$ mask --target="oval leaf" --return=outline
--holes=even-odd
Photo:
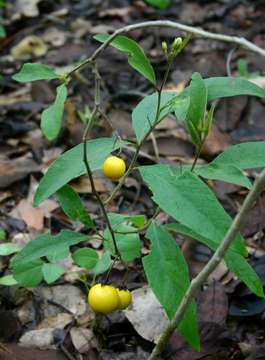
[[[72,254],[72,257],[75,263],[81,267],[85,268],[89,270],[94,268],[95,267],[97,263],[99,258],[97,253],[94,249],[88,248],[83,248],[76,251]]]
[[[37,260],[44,256],[46,257],[51,256],[55,254],[60,254],[65,251],[69,249],[70,246],[77,244],[88,239],[87,235],[82,234],[75,232],[67,230],[62,230],[60,233],[54,236],[48,233],[40,235],[31,240],[16,256],[11,263],[12,268]]]
[[[7,275],[0,278],[0,285],[7,286],[12,286],[17,284],[17,282],[14,278],[13,275]]]
[[[209,238],[214,238],[220,243],[223,239],[227,231],[231,224],[231,218],[225,211],[214,194],[206,184],[191,172],[185,172],[182,176],[178,167],[173,169],[166,165],[155,165],[153,166],[145,166],[139,168],[141,174],[153,193],[153,199],[161,208],[176,220],[202,236]],[[234,250],[245,256],[248,254],[242,238],[239,233],[231,246]]]
[[[19,251],[20,250],[17,246],[16,244],[10,243],[5,243],[0,245],[0,254],[1,256],[5,256],[10,255]]]
[[[190,284],[188,268],[185,260],[175,240],[164,228],[153,223],[149,227],[146,236],[151,241],[152,245],[150,254],[144,257],[143,260],[144,269],[147,276],[149,285],[164,308],[170,320],[173,318],[180,303],[184,295]],[[178,328],[183,337],[198,351],[200,347],[200,343],[196,318],[195,304],[193,302],[188,308]]]
[[[53,194],[73,179],[86,173],[86,169],[83,160],[83,144],[79,144],[61,155],[58,159],[53,162],[41,180],[34,198],[34,206],[38,206],[41,202]],[[111,138],[98,138],[98,139],[87,141],[87,150],[90,167],[92,172],[93,171],[101,169],[103,163],[107,156],[113,151],[121,147],[125,142]]]
[[[89,228],[91,228],[95,227],[95,226],[92,220],[86,210],[79,196],[71,186],[67,185],[65,185],[59,190],[58,190],[56,194],[59,201],[60,205],[67,216],[71,219],[75,221],[77,221],[77,220],[81,222]]]
[[[144,139],[144,138],[154,124],[156,113],[158,98],[157,92],[153,94],[148,96],[147,96],[139,102],[132,112],[132,118],[133,128],[135,132],[138,144]],[[165,117],[171,112],[175,110],[170,106],[166,106],[168,102],[174,98],[177,100],[176,93],[174,92],[162,92],[161,97],[161,108],[163,108],[160,113],[159,120],[160,121]]]
[[[232,146],[227,149],[214,159],[211,164],[221,165],[219,166],[227,165],[231,165],[235,166],[241,170],[254,168],[265,167],[265,141],[259,141],[255,142],[248,142]]]
[[[96,265],[92,270],[96,275],[106,272],[110,267],[111,263],[111,254],[109,251],[105,251],[101,258],[99,260]]]
[[[13,272],[14,279],[21,285],[28,288],[32,288],[37,286],[42,280],[43,279],[42,268],[43,262],[40,260],[34,260],[36,261],[32,261],[18,264],[12,268]]]
[[[155,75],[154,70],[149,60],[146,56],[142,48],[133,40],[125,36],[117,36],[111,41],[110,45],[114,47],[122,52],[126,53],[128,56],[128,62],[131,66],[152,83],[154,84],[156,83],[156,79]],[[100,34],[93,37],[96,39],[96,40],[103,43],[107,41],[111,35],[105,34]]]
[[[20,71],[12,77],[15,81],[22,82],[22,83],[27,82],[29,82],[39,80],[49,80],[56,79],[60,77],[53,69],[46,65],[35,63],[27,63],[22,66],[22,67]]]
[[[249,289],[258,296],[264,297],[263,286],[261,281],[255,271],[250,266],[245,258],[236,252],[229,248],[226,253],[224,259],[227,266],[240,280],[244,282]],[[213,250],[216,250],[219,244],[214,238],[210,239],[204,237],[196,233],[187,227],[181,224],[172,224],[164,225],[167,229],[192,238],[202,243],[207,246]]]
[[[154,7],[156,7],[160,9],[165,9],[169,7],[170,5],[170,0],[145,0],[146,3]]]
[[[41,115],[41,128],[44,134],[48,140],[54,140],[58,135],[61,128],[62,120],[64,109],[64,105],[67,95],[67,90],[66,86],[63,84],[56,88],[57,93],[56,98],[53,104],[43,111]]]
[[[57,280],[60,276],[64,274],[65,270],[63,266],[57,264],[45,263],[42,267],[42,271],[44,279],[48,284],[50,284]]]

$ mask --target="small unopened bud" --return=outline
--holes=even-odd
[[[163,52],[167,55],[168,51],[168,47],[166,42],[164,40],[161,45],[162,47]]]
[[[176,51],[182,46],[182,38],[180,37],[176,37],[174,41],[172,47],[173,50]]]

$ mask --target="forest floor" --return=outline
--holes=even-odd
[[[55,88],[51,82],[37,81],[30,85],[16,83],[11,77],[26,62],[40,62],[58,68],[67,67],[85,58],[99,46],[93,39],[93,35],[112,31],[125,25],[148,20],[167,19],[202,28],[214,32],[245,37],[265,49],[265,1],[236,0],[202,1],[172,0],[172,5],[167,10],[157,10],[140,1],[115,0],[111,1],[93,0],[88,1],[14,0],[7,2],[7,6],[1,10],[6,34],[0,41],[0,90],[0,226],[7,234],[6,240],[22,246],[35,236],[49,230],[55,233],[61,229],[82,230],[79,224],[68,220],[53,197],[37,208],[32,208],[32,199],[39,180],[50,164],[64,151],[81,142],[84,126],[77,116],[78,111],[83,112],[86,105],[93,106],[94,92],[94,79],[89,66],[71,81],[62,130],[57,140],[52,142],[45,140],[40,130],[40,112],[54,100]],[[141,289],[147,284],[139,263],[131,264],[127,283],[129,290],[135,290],[139,298],[151,296],[145,308],[139,308],[140,314],[115,313],[102,320],[96,332],[92,332],[93,315],[86,303],[86,290],[75,280],[73,264],[69,260],[67,274],[54,285],[44,285],[34,289],[22,289],[17,286],[9,287],[0,286],[0,360],[69,359],[84,360],[138,360],[146,359],[154,345],[151,341],[152,330],[158,326],[160,315],[146,324],[146,317],[142,316],[151,306],[152,296]],[[223,263],[219,265],[198,300],[198,309],[202,346],[201,352],[197,353],[191,350],[177,334],[172,339],[163,359],[193,360],[204,359],[239,359],[256,360],[265,359],[265,300],[252,295],[227,269]],[[238,76],[247,63],[249,77],[258,72],[261,79],[265,72],[264,58],[247,50],[235,48],[230,44],[194,37],[186,49],[178,58],[170,74],[166,89],[180,91],[187,85],[193,72],[198,71],[205,77],[232,75]],[[131,111],[144,96],[153,92],[151,86],[128,66],[125,56],[113,49],[107,49],[98,62],[103,80],[102,103],[115,131],[123,138],[133,139],[134,134],[131,124]],[[265,140],[265,102],[259,99],[241,96],[222,100],[218,104],[213,127],[198,162],[205,163],[233,144],[249,141]],[[139,158],[139,164],[151,164],[157,161],[168,164],[191,163],[194,157],[194,148],[183,125],[168,117],[160,125],[144,146]],[[265,193],[251,211],[242,233],[246,240],[252,264],[265,284]],[[111,203],[110,210],[114,212],[153,215],[154,206],[147,188],[135,171],[127,180],[118,198]],[[183,36],[182,32],[165,28],[133,31],[130,35],[144,48],[161,79],[167,65],[160,46],[163,39],[170,43],[177,36]],[[209,184],[231,217],[235,215],[246,194],[246,190],[227,183],[213,181]],[[211,256],[209,249],[186,238],[183,250],[193,276],[197,274]],[[88,179],[83,177],[71,184],[81,195],[92,217],[100,224],[100,210],[92,195]],[[115,185],[99,173],[96,178],[96,188],[104,198]],[[91,136],[112,136],[113,129],[103,119]],[[111,280],[117,283],[124,277],[125,269],[119,263],[112,272]],[[8,257],[0,257],[0,272],[5,275],[8,267]],[[162,224],[170,220],[165,213],[160,213],[156,220]],[[89,245],[101,253],[101,243],[92,240]],[[143,243],[143,254],[148,253],[149,243]],[[131,154],[125,152],[125,156],[130,160]],[[36,55],[41,48],[42,56]],[[32,336],[25,336],[30,331]]]

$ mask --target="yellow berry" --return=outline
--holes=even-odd
[[[122,289],[123,290],[117,289],[118,294],[119,298],[119,304],[118,308],[121,310],[125,309],[129,306],[132,301],[132,295],[130,291]]]
[[[103,285],[99,283],[91,287],[91,288],[88,294],[88,302],[90,306],[95,312],[99,313],[108,314],[119,308],[119,298],[118,294],[117,289],[110,285]]]
[[[123,159],[120,158],[116,156],[110,156],[104,161],[103,166],[103,171],[104,175],[112,180],[117,180],[123,176],[126,170],[126,165]]]

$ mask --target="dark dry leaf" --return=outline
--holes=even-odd
[[[198,301],[198,308],[197,312],[198,316],[201,342],[201,352],[196,352],[191,349],[177,333],[173,336],[170,342],[170,349],[169,351],[172,357],[169,356],[168,359],[185,360],[195,360],[202,359],[209,356],[209,359],[220,359],[229,359],[228,355],[231,351],[233,343],[231,335],[227,330],[225,323],[228,311],[228,301],[227,296],[222,285],[217,282],[213,282],[207,289],[200,294]]]
[[[171,339],[170,343],[170,347],[168,355],[165,359],[170,360],[193,360],[206,359],[217,360],[219,359],[226,360],[230,358],[229,355],[232,352],[234,344],[232,336],[227,330],[226,327],[220,325],[212,322],[200,322],[199,326],[201,341],[201,351],[197,352],[193,351],[183,340],[176,332]]]
[[[4,340],[5,341],[18,336],[22,329],[18,319],[15,313],[16,312],[10,311],[12,310],[9,310],[5,311],[1,311],[0,314],[0,320],[1,318],[0,325],[0,339]],[[1,360],[1,355],[0,358]]]
[[[13,183],[26,177],[28,175],[40,171],[40,167],[35,161],[31,159],[26,155],[19,158],[10,160],[11,159],[6,159],[0,158],[0,189],[7,187]]]
[[[228,299],[226,294],[224,288],[221,283],[217,282],[213,282],[206,290],[202,292],[199,298],[198,303],[198,320],[205,322],[212,322],[221,325],[225,325],[226,319],[228,312]]]
[[[3,360],[64,360],[66,359],[64,355],[59,351],[53,350],[42,350],[30,349],[24,348],[13,343],[9,343],[2,346],[0,348],[0,359]]]

